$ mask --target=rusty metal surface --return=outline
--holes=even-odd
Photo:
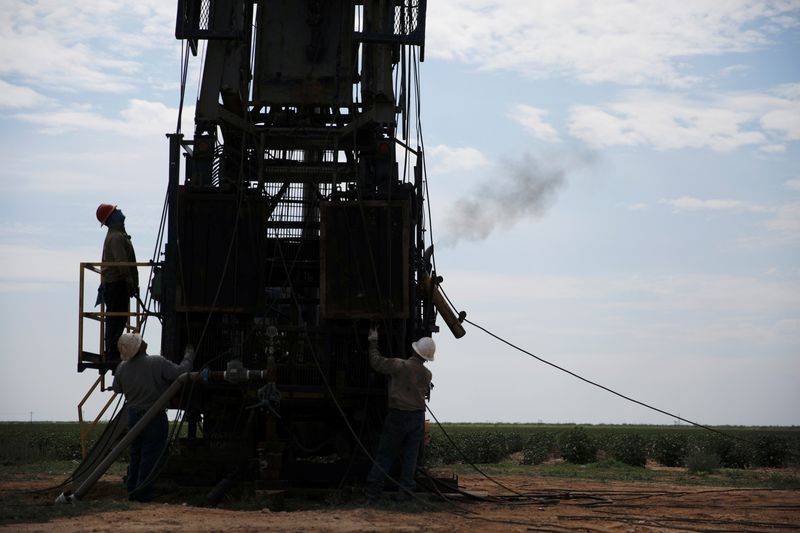
[[[322,317],[333,319],[404,319],[409,317],[409,280],[412,274],[409,268],[409,249],[410,235],[409,214],[410,210],[408,202],[397,201],[391,202],[365,201],[344,203],[326,202],[321,205],[321,263],[320,300]]]
[[[354,16],[354,6],[350,0],[335,0],[299,2],[290,0],[263,0],[257,15],[259,38],[256,51],[256,65],[253,89],[255,102],[270,105],[298,105],[319,104],[328,106],[335,105],[348,105],[352,103],[353,64],[352,27]]]

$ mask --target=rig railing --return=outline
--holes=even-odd
[[[86,307],[85,288],[87,281],[87,273],[98,275],[97,284],[101,283],[99,279],[102,267],[116,266],[121,267],[148,267],[153,268],[159,265],[154,263],[128,262],[81,262],[80,266],[79,289],[78,359],[78,371],[81,372],[87,368],[96,369],[102,373],[114,368],[119,361],[112,361],[107,359],[105,351],[105,318],[110,317],[116,317],[123,316],[127,318],[126,331],[139,331],[147,313],[140,301],[137,297],[134,309],[122,312],[107,312],[104,302],[99,304],[100,311],[95,311],[96,303],[88,311]],[[87,347],[84,342],[84,336],[87,320],[97,322],[99,326],[98,346],[96,352],[86,350]]]

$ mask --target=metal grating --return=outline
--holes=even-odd
[[[318,164],[335,162],[333,151],[325,151],[320,161],[316,163],[305,159],[302,153],[291,153],[280,159],[270,158],[273,164],[282,164],[292,169],[292,175],[287,175],[285,182],[281,183],[280,177],[264,183],[264,195],[275,202],[269,219],[266,224],[268,237],[301,239],[302,238],[318,238],[320,218],[319,213],[319,202],[331,196],[334,187],[330,173],[314,176],[313,171],[319,168]],[[296,181],[302,173],[302,182]]]
[[[201,31],[207,31],[211,29],[212,0],[201,0],[200,4],[200,8],[198,24],[198,29]]]
[[[267,225],[267,236],[281,238],[302,238],[319,237],[319,227],[318,192],[322,193],[321,189],[330,189],[329,185],[324,184],[316,186],[296,183],[289,184],[283,194],[278,197],[283,185],[276,183],[270,183],[265,186],[265,191],[268,197],[272,196],[278,198],[277,202]]]
[[[395,6],[394,29],[394,35],[409,35],[415,31],[418,27],[420,0],[403,0],[402,5]]]
[[[395,43],[403,45],[424,46],[427,0],[395,0],[393,11],[393,25],[389,27],[374,21],[372,30],[363,31],[355,31],[355,40],[365,43]],[[368,21],[359,19],[356,23],[356,28],[364,28]]]
[[[242,35],[243,20],[241,16],[241,10],[232,10],[232,6],[224,2],[220,4],[215,0],[178,0],[178,6],[175,36],[179,39],[240,39]],[[231,16],[216,17],[217,8],[230,12]]]

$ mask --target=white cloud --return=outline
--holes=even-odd
[[[689,58],[755,50],[766,46],[775,35],[787,29],[797,27],[800,8],[797,3],[778,0],[755,2],[751,0],[672,2],[645,0],[634,2],[588,2],[581,0],[440,0],[428,6],[428,55],[476,65],[489,70],[511,70],[535,77],[573,76],[587,83],[610,82],[627,85],[660,84],[683,86],[697,81],[697,76],[689,73],[684,63]]]
[[[772,328],[776,334],[788,337],[794,337],[798,343],[800,340],[800,319],[784,319],[786,320],[781,320],[774,324]]]
[[[135,99],[128,101],[128,106],[119,113],[120,118],[109,118],[97,111],[81,106],[72,108],[38,113],[22,113],[15,115],[15,118],[41,126],[43,133],[52,134],[60,134],[73,131],[84,130],[117,134],[136,137],[143,137],[158,136],[174,129],[178,110],[172,109],[161,103]],[[185,116],[192,116],[193,109],[184,109]]]
[[[117,150],[119,146],[132,143],[130,139],[111,134],[106,136],[107,144],[97,144],[97,153],[77,152],[73,153],[51,152],[42,155],[37,165],[31,167],[23,156],[10,158],[0,177],[0,195],[25,191],[45,194],[46,198],[62,203],[67,199],[86,198],[88,194],[99,202],[111,198],[123,196],[128,202],[147,203],[154,201],[163,193],[166,168],[163,156],[166,150],[166,141],[162,135],[135,140],[136,149],[126,152]],[[108,145],[116,145],[111,150]]]
[[[89,170],[72,167],[60,169],[27,169],[14,172],[15,180],[4,180],[0,185],[0,191],[5,192],[23,190],[30,190],[45,193],[65,193],[70,192],[74,193],[87,190],[105,192],[118,189],[118,183],[103,177]]]
[[[0,280],[0,294],[7,293],[23,293],[44,292],[52,288],[50,283],[34,282],[9,282]]]
[[[794,316],[800,309],[800,293],[792,282],[767,281],[756,277],[724,275],[647,276],[643,275],[619,276],[530,276],[468,272],[450,272],[447,277],[448,288],[459,286],[467,288],[471,306],[485,305],[490,309],[502,301],[504,306],[522,302],[536,301],[541,303],[568,302],[580,302],[595,309],[639,311],[644,310],[683,311],[700,310],[750,316],[755,313],[772,312]],[[621,328],[626,326],[624,322],[619,322]]]
[[[635,203],[627,206],[628,210],[635,211],[644,211],[648,209],[649,208],[648,204],[644,203]]]
[[[751,121],[749,116],[732,110],[710,108],[692,103],[671,101],[668,97],[658,102],[646,100],[613,103],[605,109],[587,106],[577,106],[571,110],[570,133],[596,148],[618,145],[651,145],[658,149],[705,148],[721,151],[727,151],[744,145],[763,143],[766,139],[762,132],[741,130],[740,124]]]
[[[488,160],[478,149],[470,147],[452,147],[445,145],[437,145],[427,150],[426,155],[427,159],[428,171],[433,174],[442,174],[451,172],[468,171],[488,165]]]
[[[800,178],[793,178],[795,179],[790,179],[785,182],[784,183],[785,187],[791,190],[800,191]]]
[[[784,134],[787,139],[795,141],[800,139],[800,100],[789,102],[779,108],[768,112],[761,117],[761,123],[764,128],[768,130],[774,130]]]
[[[12,223],[0,224],[0,238],[7,243],[12,240],[24,240],[29,239],[32,237],[41,237],[47,235],[48,231],[46,227],[42,225],[37,225],[14,222],[10,222]]]
[[[778,86],[775,90],[775,93],[779,96],[787,99],[796,101],[800,99],[800,83],[789,83]]]
[[[690,197],[683,197],[675,199],[661,199],[659,203],[671,206],[676,213],[691,211],[722,211],[756,213],[768,216],[758,224],[770,232],[770,236],[748,237],[738,239],[740,247],[752,248],[782,245],[800,240],[800,203],[792,203],[773,206],[767,206],[731,199],[710,199],[706,200]]]
[[[67,249],[58,249],[44,248],[26,245],[0,244],[0,260],[4,266],[0,275],[0,287],[6,291],[23,288],[40,287],[50,283],[73,283],[78,281],[79,262],[95,259],[99,251],[79,248]]]
[[[571,134],[596,148],[615,146],[651,146],[660,150],[689,149],[708,149],[725,152],[749,145],[760,145],[762,152],[781,153],[783,148],[772,140],[776,137],[789,141],[800,139],[800,98],[790,90],[793,86],[778,86],[767,92],[724,94],[709,101],[654,92],[632,93],[625,99],[597,106],[579,105],[570,109],[569,128]]]
[[[729,77],[734,75],[738,75],[749,71],[750,69],[749,65],[739,64],[735,64],[723,68],[719,71],[718,75],[721,77]]]
[[[722,199],[715,199],[703,200],[691,197],[682,197],[675,199],[663,199],[658,202],[664,204],[671,206],[676,211],[689,211],[710,210],[714,211],[729,210],[760,212],[766,211],[766,208],[738,200]]]
[[[784,205],[777,208],[774,216],[765,222],[765,226],[769,229],[795,239],[800,238],[800,203],[793,203]]]
[[[760,151],[767,154],[781,154],[786,152],[786,146],[782,144],[771,144],[769,145],[764,145],[759,148]]]
[[[1,79],[0,80],[0,107],[13,108],[26,108],[41,105],[47,102],[48,98],[41,94],[27,87],[23,87],[11,84]]]
[[[560,142],[559,136],[554,127],[543,119],[549,113],[542,109],[523,104],[516,104],[512,109],[508,116],[510,118],[524,127],[537,138],[543,141],[550,142]]]
[[[42,88],[60,91],[121,92],[129,90],[139,82],[135,77],[141,69],[141,63],[135,57],[145,50],[174,48],[179,46],[172,36],[171,26],[174,19],[174,7],[172,3],[155,0],[83,0],[79,2],[64,2],[57,0],[9,0],[3,3],[3,11],[0,17],[0,76],[17,78],[19,82]]]
[[[148,156],[139,151],[123,150],[113,151],[99,150],[97,151],[65,152],[49,152],[41,156],[41,161],[51,161],[55,164],[59,165],[70,164],[77,162],[82,163],[93,162],[91,163],[105,164],[114,163],[127,165],[141,160]]]
[[[748,114],[758,121],[764,130],[773,132],[785,139],[791,141],[800,140],[800,83],[792,83],[777,86],[766,92],[734,93],[722,96],[719,103],[722,107],[739,110]]]

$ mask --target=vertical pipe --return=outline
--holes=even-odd
[[[169,141],[169,166],[167,196],[167,239],[165,245],[165,251],[162,313],[163,317],[162,342],[161,351],[164,356],[171,360],[178,356],[179,348],[178,321],[176,311],[176,300],[179,262],[178,249],[177,216],[177,198],[180,170],[180,148],[183,134],[167,134]]]
[[[83,370],[82,360],[83,354],[83,323],[84,317],[83,313],[84,309],[84,263],[80,263],[79,284],[79,315],[78,338],[78,373]]]

